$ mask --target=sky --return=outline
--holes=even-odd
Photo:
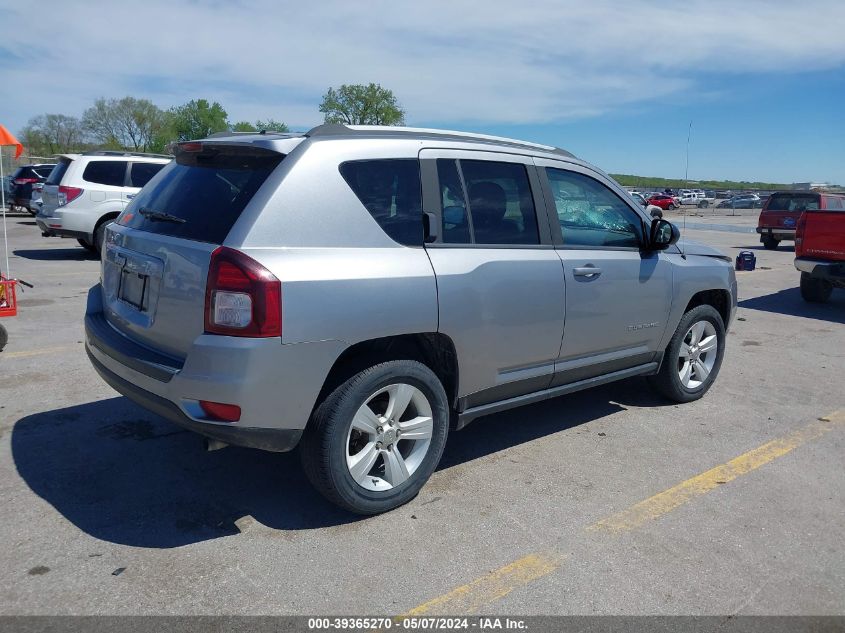
[[[328,86],[375,82],[394,91],[411,126],[440,127],[508,136],[560,146],[612,173],[685,178],[689,134],[688,179],[845,183],[845,3],[841,0],[709,0],[703,1],[447,0],[334,0],[303,2],[248,0],[41,1],[37,4],[0,0],[3,36],[0,40],[0,123],[17,132],[34,116],[45,113],[80,114],[98,98],[132,95],[166,108],[200,97],[221,102],[232,121],[274,118],[302,131],[322,122],[318,106]]]

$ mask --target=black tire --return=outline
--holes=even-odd
[[[95,229],[93,237],[94,241],[92,245],[95,253],[99,256],[101,256],[101,254],[104,238],[105,228],[112,220],[107,220],[100,223]]]
[[[831,295],[833,288],[831,283],[819,278],[814,278],[806,272],[801,272],[800,289],[802,298],[806,301],[812,303],[823,303],[827,302]]]
[[[77,242],[88,251],[96,253],[97,252],[93,245],[81,238],[77,238]]]
[[[777,250],[780,240],[768,235],[766,235],[761,238],[761,241],[765,249],[770,250]]]
[[[676,330],[665,351],[660,370],[656,375],[649,377],[649,383],[657,392],[669,399],[679,403],[691,402],[700,398],[709,390],[718,375],[722,362],[726,343],[724,323],[722,317],[716,309],[709,305],[700,305],[690,310],[682,317]],[[714,326],[717,337],[717,346],[715,362],[707,378],[696,388],[689,388],[682,383],[679,374],[680,351],[686,335],[691,327],[700,321],[708,321]]]
[[[674,202],[669,204],[669,208],[673,210],[674,210],[680,207]]]
[[[701,208],[705,208],[709,207],[709,202],[705,200],[699,202],[698,207]]]
[[[31,208],[27,207],[26,209],[30,215],[34,217],[37,215],[37,211],[36,211]]]
[[[2,351],[6,345],[8,341],[8,335],[7,331],[4,326],[0,323],[0,351]]]
[[[300,453],[304,470],[311,484],[329,501],[351,512],[363,515],[373,515],[391,510],[411,500],[419,491],[434,471],[441,458],[448,434],[449,418],[448,400],[444,388],[435,374],[426,366],[416,361],[400,360],[382,363],[360,372],[339,386],[321,402],[315,410],[300,444]],[[379,491],[366,489],[354,480],[346,464],[348,434],[353,416],[369,397],[380,389],[401,381],[419,389],[431,405],[433,422],[431,441],[427,452],[417,468],[406,481],[389,490]]]

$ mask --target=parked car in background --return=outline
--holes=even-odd
[[[775,250],[782,240],[792,240],[796,238],[796,228],[801,214],[806,211],[829,210],[841,211],[845,209],[845,194],[834,194],[806,191],[775,192],[768,199],[761,210],[756,231],[760,236],[760,240],[766,249]],[[822,225],[826,224],[820,220],[814,220],[815,224]]]
[[[484,415],[635,375],[650,375],[650,384],[668,399],[685,403],[702,397],[717,377],[725,349],[725,331],[736,309],[736,279],[730,259],[714,249],[688,242],[683,255],[677,245],[679,229],[664,219],[653,219],[609,176],[561,149],[507,139],[436,130],[328,125],[300,134],[231,135],[178,144],[175,157],[106,229],[100,282],[90,290],[85,319],[87,354],[104,380],[137,403],[211,439],[210,448],[231,443],[281,452],[298,446],[305,471],[315,488],[342,508],[366,515],[385,511],[411,500],[438,466],[448,433]]]
[[[738,194],[720,202],[717,206],[717,208],[729,208],[744,209],[762,206],[762,199],[756,194]]]
[[[26,210],[34,216],[38,209],[32,202],[32,195],[33,185],[37,183],[44,183],[52,170],[56,164],[33,164],[18,167],[12,175],[11,181],[12,185],[11,200],[12,208],[17,207]]]
[[[94,252],[100,252],[105,225],[113,220],[121,213],[128,203],[173,157],[164,155],[103,151],[96,151],[83,154],[63,154],[43,187],[41,209],[36,217],[36,221],[44,237],[67,237],[76,238],[80,245]]]
[[[674,197],[666,194],[655,194],[647,199],[647,204],[657,206],[663,210],[672,209],[676,209],[680,206]]]
[[[715,197],[707,197],[704,191],[700,190],[693,190],[682,194],[680,200],[680,204],[683,206],[694,206],[700,208],[706,208],[715,202]]]
[[[644,207],[648,205],[646,198],[641,194],[637,192],[630,192],[631,197],[639,204]]]
[[[810,302],[827,302],[834,288],[845,288],[845,197],[832,197],[821,202],[826,210],[808,210],[801,213],[797,223],[795,239],[795,267],[801,272],[800,283],[801,294],[804,300]]]

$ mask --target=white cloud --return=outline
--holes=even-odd
[[[221,101],[235,120],[274,117],[300,128],[319,122],[318,102],[328,86],[374,81],[393,89],[408,112],[408,122],[535,123],[585,117],[694,90],[709,89],[699,81],[702,74],[799,72],[840,68],[845,62],[845,5],[839,0],[808,0],[803,3],[711,0],[680,3],[643,0],[592,2],[541,0],[518,3],[503,0],[406,2],[395,0],[278,3],[264,0],[223,2],[159,0],[127,2],[50,3],[33,24],[30,10],[5,9],[4,37],[0,47],[0,80],[10,94],[4,101],[6,123],[17,129],[31,116],[48,111],[80,114],[98,96],[144,95],[164,107],[202,96]]]

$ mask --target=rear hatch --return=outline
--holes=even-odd
[[[761,212],[758,224],[760,228],[774,228],[790,230],[795,230],[799,218],[804,211],[820,209],[820,197],[818,193],[805,192],[785,192],[772,194]]]
[[[64,176],[73,160],[71,157],[64,156],[59,158],[57,165],[52,170],[46,180],[41,193],[42,205],[41,213],[44,215],[51,215],[53,210],[59,207],[59,187]]]
[[[177,358],[184,358],[192,343],[204,330],[205,291],[211,253],[223,242],[247,204],[284,157],[281,153],[249,144],[203,143],[182,143],[174,160],[158,173],[136,196],[115,223],[108,228],[103,252],[102,279],[105,318],[113,327],[138,343]]]

